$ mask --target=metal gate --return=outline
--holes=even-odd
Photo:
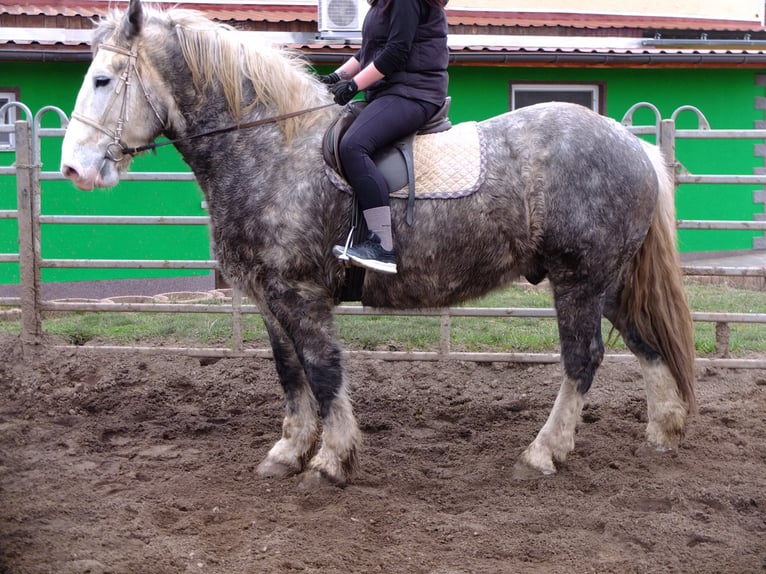
[[[21,316],[21,338],[23,345],[40,345],[43,340],[42,316],[45,311],[200,313],[226,314],[232,317],[232,345],[226,348],[64,345],[57,348],[91,352],[120,350],[152,354],[180,354],[204,357],[271,357],[271,350],[266,348],[245,348],[242,335],[242,316],[259,312],[254,305],[245,304],[241,293],[233,289],[230,302],[212,305],[203,303],[106,303],[45,301],[41,299],[41,268],[107,268],[216,269],[217,261],[43,259],[40,248],[41,224],[80,225],[122,224],[183,225],[208,225],[208,217],[40,215],[41,181],[64,179],[58,172],[42,171],[40,150],[42,138],[62,138],[68,122],[65,112],[49,105],[33,115],[28,107],[16,101],[0,107],[0,119],[11,105],[26,116],[12,125],[0,124],[0,132],[15,134],[16,160],[13,166],[0,168],[0,175],[15,176],[17,185],[17,210],[0,210],[0,219],[18,219],[19,247],[18,253],[0,253],[0,262],[19,262],[21,285],[20,297],[0,297],[0,306],[9,307]],[[460,317],[555,318],[553,308],[490,308],[468,307],[395,311],[348,305],[336,306],[336,315],[372,315],[439,316],[441,326],[439,351],[348,351],[349,355],[388,360],[453,360],[487,362],[556,363],[561,359],[559,353],[459,352],[451,350],[450,335],[452,318]],[[675,143],[678,138],[765,139],[766,130],[712,130],[699,110],[689,106],[678,108],[670,119],[663,120],[655,106],[642,102],[631,107],[623,118],[623,124],[636,134],[653,135],[669,164],[679,166],[675,156]],[[693,321],[716,323],[717,358],[697,358],[698,365],[735,368],[766,368],[766,360],[728,358],[728,331],[730,323],[766,323],[766,313],[743,313],[692,312]],[[676,170],[676,183],[766,184],[766,175],[694,175]],[[766,278],[766,267],[719,267],[687,265],[683,267],[684,274],[691,276],[729,276]],[[678,221],[679,229],[729,229],[766,230],[766,221]],[[194,179],[190,172],[143,172],[125,174],[124,180],[190,181]],[[692,130],[676,130],[676,116],[685,110],[697,114],[699,127]],[[647,108],[655,113],[655,125],[633,127],[632,120],[635,110]],[[41,128],[41,119],[46,114],[56,114],[60,120],[60,128]],[[635,360],[631,354],[607,353],[605,361]]]

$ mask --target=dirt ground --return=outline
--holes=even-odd
[[[606,363],[600,370],[578,430],[576,450],[556,476],[532,481],[513,480],[513,463],[545,421],[559,385],[559,367],[471,363],[416,363],[349,360],[348,366],[358,418],[366,438],[359,474],[350,486],[301,489],[297,478],[276,481],[259,478],[253,470],[280,433],[283,400],[271,360],[224,359],[204,366],[197,358],[131,355],[89,356],[50,350],[24,361],[16,340],[4,338],[0,374],[0,574],[349,573],[373,572],[438,574],[499,573],[766,573],[766,370],[705,370],[699,373],[700,410],[678,452],[660,456],[642,447],[646,407],[637,363]]]

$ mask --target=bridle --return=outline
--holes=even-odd
[[[122,141],[122,133],[125,122],[128,120],[127,115],[128,91],[131,84],[131,74],[133,74],[141,88],[147,102],[161,125],[165,127],[166,123],[161,116],[151,99],[139,72],[137,66],[138,53],[133,44],[127,49],[112,44],[104,43],[98,48],[127,56],[130,60],[123,73],[120,77],[108,102],[100,118],[95,120],[73,110],[71,117],[96,129],[109,136],[112,140],[107,146],[105,152],[105,159],[115,162],[121,161],[128,150]],[[120,112],[115,130],[110,130],[105,124],[106,118],[116,101],[121,95]]]
[[[131,84],[131,75],[134,75],[140,87],[147,102],[161,125],[167,128],[167,122],[163,119],[152,101],[139,72],[137,67],[138,53],[133,44],[127,49],[112,44],[104,43],[98,48],[128,56],[129,62],[125,70],[118,81],[108,103],[99,119],[95,120],[73,110],[71,117],[96,129],[109,136],[112,140],[106,147],[104,159],[117,163],[123,159],[126,155],[133,156],[138,153],[177,143],[184,140],[188,140],[245,129],[276,122],[323,109],[335,105],[331,103],[244,123],[240,123],[225,127],[160,142],[154,142],[134,147],[126,146],[122,140],[122,131],[127,118],[128,91]],[[119,115],[116,128],[112,131],[105,125],[106,117],[119,96],[122,96]]]

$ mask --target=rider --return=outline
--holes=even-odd
[[[446,0],[370,0],[370,7],[363,24],[361,49],[333,73],[319,78],[329,85],[337,104],[346,105],[361,89],[368,104],[350,126],[340,144],[339,152],[347,178],[357,197],[370,233],[366,241],[347,250],[337,245],[333,252],[342,258],[344,252],[352,262],[360,266],[387,273],[397,273],[396,254],[393,242],[389,193],[386,181],[372,160],[374,152],[416,131],[434,115],[445,101],[448,84],[448,58]]]

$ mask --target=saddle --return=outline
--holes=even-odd
[[[415,178],[413,152],[413,143],[416,136],[442,132],[450,129],[452,125],[448,117],[451,100],[448,96],[437,112],[419,130],[375,154],[372,158],[386,180],[390,193],[408,186],[406,221],[411,226],[414,220]],[[367,103],[363,101],[354,101],[349,103],[327,129],[323,139],[322,151],[324,159],[328,166],[344,178],[346,177],[340,159],[339,144],[348,129]]]

